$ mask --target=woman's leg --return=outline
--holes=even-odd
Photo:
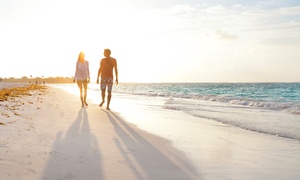
[[[87,93],[87,80],[85,80],[83,81],[84,93],[84,102],[85,106],[88,106],[87,101],[86,103]]]
[[[80,90],[80,98],[82,106],[83,107],[84,107],[84,103],[82,95],[82,86],[83,82],[79,80],[77,80],[77,84]]]

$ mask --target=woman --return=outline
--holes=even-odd
[[[82,107],[87,106],[88,106],[87,101],[86,103],[87,91],[87,84],[89,83],[90,79],[89,62],[85,60],[85,56],[84,52],[80,52],[77,63],[76,64],[76,69],[74,79],[73,81],[77,80],[77,84],[80,90],[80,98],[82,105]],[[84,89],[84,96],[82,93],[82,89]]]

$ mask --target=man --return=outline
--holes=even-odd
[[[111,53],[110,49],[104,49],[104,54],[105,58],[101,59],[100,63],[100,67],[98,71],[97,82],[98,85],[99,83],[99,76],[101,76],[101,81],[100,85],[102,98],[102,102],[98,105],[101,107],[105,102],[105,98],[106,86],[107,88],[108,94],[107,101],[107,105],[106,109],[109,110],[111,109],[109,107],[111,99],[111,94],[113,83],[113,69],[115,70],[116,82],[117,85],[118,83],[118,75],[117,62],[115,58],[110,57]]]

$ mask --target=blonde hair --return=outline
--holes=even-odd
[[[84,52],[80,52],[79,56],[78,57],[78,61],[84,61],[85,56]]]

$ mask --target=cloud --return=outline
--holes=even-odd
[[[286,37],[287,34],[293,34],[299,32],[300,16],[300,6],[291,7],[265,8],[260,8],[256,6],[252,6],[238,5],[229,7],[220,5],[214,6],[203,5],[201,6],[193,6],[186,4],[182,4],[158,10],[161,19],[169,19],[162,24],[167,28],[168,32],[172,31],[172,32],[199,33],[217,34],[220,39],[234,40],[242,38],[249,38],[253,40],[253,36],[260,35],[256,38],[271,38],[274,36]]]
[[[230,34],[226,31],[219,30],[215,32],[217,33],[217,34],[220,39],[231,40],[237,40],[238,38],[238,36],[236,35]]]
[[[277,45],[294,46],[300,46],[300,36],[298,35],[299,36],[284,37],[272,38],[266,39],[266,40],[262,42],[267,45]]]

